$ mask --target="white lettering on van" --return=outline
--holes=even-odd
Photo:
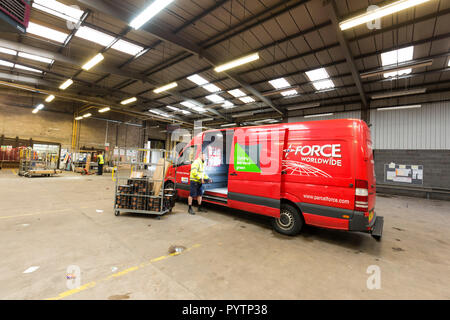
[[[321,146],[317,145],[309,146],[307,145],[303,146],[301,145],[296,147],[295,154],[296,156],[299,152],[302,156],[313,156],[320,157],[320,156],[328,158],[340,158],[342,157],[341,152],[341,145],[339,144],[329,144]],[[292,147],[289,147],[289,152],[291,148]]]

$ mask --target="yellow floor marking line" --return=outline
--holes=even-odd
[[[12,173],[15,175],[17,175],[17,172],[13,169],[11,169]]]
[[[44,214],[48,214],[62,212],[70,211],[72,209],[63,209],[59,210],[49,211],[33,213],[25,214],[15,215],[9,216],[5,216],[1,217],[0,215],[0,219],[4,219],[15,218],[19,217],[30,216]]]
[[[199,247],[202,245],[196,244],[189,248],[188,248],[182,252],[178,252],[172,253],[167,255],[152,259],[149,261],[126,269],[122,271],[117,272],[104,278],[97,282],[93,281],[83,285],[77,288],[66,291],[59,294],[55,297],[44,299],[47,300],[59,300],[88,289],[95,287],[99,283],[108,281],[125,275],[145,267],[154,263],[155,262],[159,261],[178,255],[183,254],[183,253]]]

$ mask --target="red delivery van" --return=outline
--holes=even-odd
[[[206,155],[206,172],[213,182],[205,185],[204,201],[228,207],[272,217],[274,230],[287,235],[296,235],[305,224],[319,227],[369,233],[377,240],[381,239],[383,226],[383,217],[376,216],[375,209],[376,194],[374,164],[370,129],[364,121],[355,119],[344,119],[293,123],[211,130],[203,132],[195,137],[180,153],[179,157],[169,169],[165,186],[172,187],[176,184],[179,196],[185,198],[189,196],[190,168],[192,161],[198,157],[201,149]]]

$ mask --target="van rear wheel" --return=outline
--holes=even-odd
[[[282,204],[280,211],[280,218],[275,218],[272,220],[272,224],[275,230],[280,233],[286,235],[292,236],[298,234],[301,230],[304,224],[303,219],[300,213],[296,208],[291,205],[287,204]]]

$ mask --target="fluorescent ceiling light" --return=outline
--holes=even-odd
[[[230,94],[236,98],[242,97],[247,95],[241,90],[239,89],[235,89],[233,90],[228,91],[229,95]]]
[[[297,106],[287,107],[287,110],[290,111],[302,109],[308,108],[319,107],[320,105],[320,103],[310,103],[308,104],[304,104]]]
[[[9,62],[4,60],[0,60],[0,65],[3,66],[12,68],[14,67],[14,63]]]
[[[30,21],[27,29],[26,32],[32,34],[48,39],[55,41],[59,43],[64,43],[66,39],[68,36],[68,34],[49,28],[32,22]]]
[[[106,47],[112,43],[115,39],[116,38],[112,36],[107,34],[85,26],[81,26],[75,34],[75,36],[79,37]]]
[[[27,71],[39,73],[42,73],[42,71],[37,69],[32,68],[18,64],[15,64],[15,68],[20,69]]]
[[[449,58],[448,65],[450,68],[450,60]]]
[[[180,111],[184,114],[191,114],[191,112],[187,110],[182,110]]]
[[[180,111],[180,109],[172,106],[167,105],[169,106],[166,106],[167,108],[172,110],[175,111]]]
[[[269,81],[269,82],[275,89],[286,88],[284,87],[289,87],[291,86],[285,78],[281,78],[277,79]]]
[[[384,111],[395,110],[406,109],[421,108],[421,105],[409,105],[407,106],[401,106],[391,107],[381,108],[377,108],[377,111]]]
[[[157,110],[152,110],[154,109],[150,110],[149,111],[149,112],[159,115],[160,115],[160,112]]]
[[[242,97],[238,99],[245,103],[250,103],[255,102],[255,99],[251,98],[253,97],[245,96],[246,97]]]
[[[92,58],[92,59],[82,66],[82,69],[87,71],[91,69],[93,67],[99,63],[104,60],[104,58],[103,54],[99,53],[97,55]]]
[[[29,59],[42,62],[49,64],[53,62],[53,60],[48,58],[38,56],[22,52],[20,52],[19,51],[18,56],[27,59]]]
[[[118,40],[111,48],[122,52],[130,55],[134,56],[141,52],[144,48],[140,46],[127,41],[120,39],[122,40]]]
[[[281,92],[281,95],[285,96],[289,96],[296,95],[298,94],[297,90],[293,89],[294,90],[289,90]]]
[[[382,65],[385,66],[392,65],[412,60],[414,51],[414,46],[404,48],[387,52],[381,54]],[[384,73],[385,78],[393,77],[411,73],[413,69],[410,68],[402,70]]]
[[[199,121],[205,122],[212,121],[215,119],[213,118],[204,118],[199,120]]]
[[[371,96],[372,99],[380,99],[394,97],[410,95],[419,94],[425,93],[427,89],[425,88],[419,88],[421,89],[417,89],[405,90],[388,92],[377,94]]]
[[[167,6],[174,1],[172,0],[155,0],[143,11],[135,18],[131,21],[130,26],[134,28],[134,29],[138,29],[141,27],[161,11]]]
[[[78,120],[76,121],[81,120],[84,118],[81,116],[77,117],[76,116],[75,120]]]
[[[305,115],[304,118],[310,118],[317,117],[330,116],[334,114],[332,113],[327,113],[323,114],[319,114],[309,115]]]
[[[226,100],[222,97],[218,95],[214,94],[212,95],[206,96],[205,98],[214,103],[218,103],[223,101]]]
[[[6,48],[4,48],[0,47],[0,53],[2,53],[10,55],[17,55],[17,51]]]
[[[42,110],[44,108],[44,104],[40,104],[36,106],[37,111],[38,110]]]
[[[209,83],[207,80],[197,74],[195,74],[193,75],[188,77],[187,79],[196,84],[200,86],[202,86]]]
[[[323,80],[315,82],[312,83],[313,85],[318,91],[327,89],[334,88],[335,87],[334,83],[330,80]]]
[[[217,86],[213,84],[206,84],[208,85],[204,85],[203,88],[212,93],[221,91],[221,89]]]
[[[64,90],[71,86],[73,84],[73,80],[71,79],[66,80],[62,85],[61,83],[61,86],[59,88],[59,89]]]
[[[91,113],[87,113],[83,115],[83,118],[87,118],[93,115]]]
[[[311,82],[313,82],[319,80],[328,79],[329,77],[329,76],[325,68],[321,68],[317,69],[305,72]]]
[[[393,3],[380,7],[379,8],[362,14],[350,19],[344,21],[339,24],[341,30],[346,30],[354,27],[380,18],[406,9],[429,1],[430,0],[400,0]]]
[[[222,72],[239,66],[248,63],[259,59],[259,55],[258,53],[255,53],[251,54],[224,64],[217,67],[215,69],[216,72]]]
[[[83,11],[74,6],[70,6],[66,5],[54,0],[34,0],[33,4],[33,8],[37,9],[66,20],[77,23],[81,18],[84,13]]]
[[[44,100],[49,103],[53,101],[55,98],[55,96],[54,95],[50,95]]]
[[[178,86],[177,82],[173,82],[171,83],[155,89],[152,91],[157,94],[165,91],[169,90]]]
[[[230,115],[233,117],[231,118],[236,118],[250,116],[254,115],[254,112],[250,111],[246,112],[243,112],[238,114],[234,114]]]
[[[228,127],[237,126],[237,124],[235,123],[232,123],[228,124],[224,124],[220,126],[222,127]]]
[[[123,105],[126,105],[137,101],[137,98],[135,97],[134,97],[121,101],[122,106]]]
[[[111,110],[110,107],[106,107],[101,109],[100,108],[99,113],[103,113],[107,112]]]
[[[33,109],[32,113],[35,114],[40,110],[37,109]]]

